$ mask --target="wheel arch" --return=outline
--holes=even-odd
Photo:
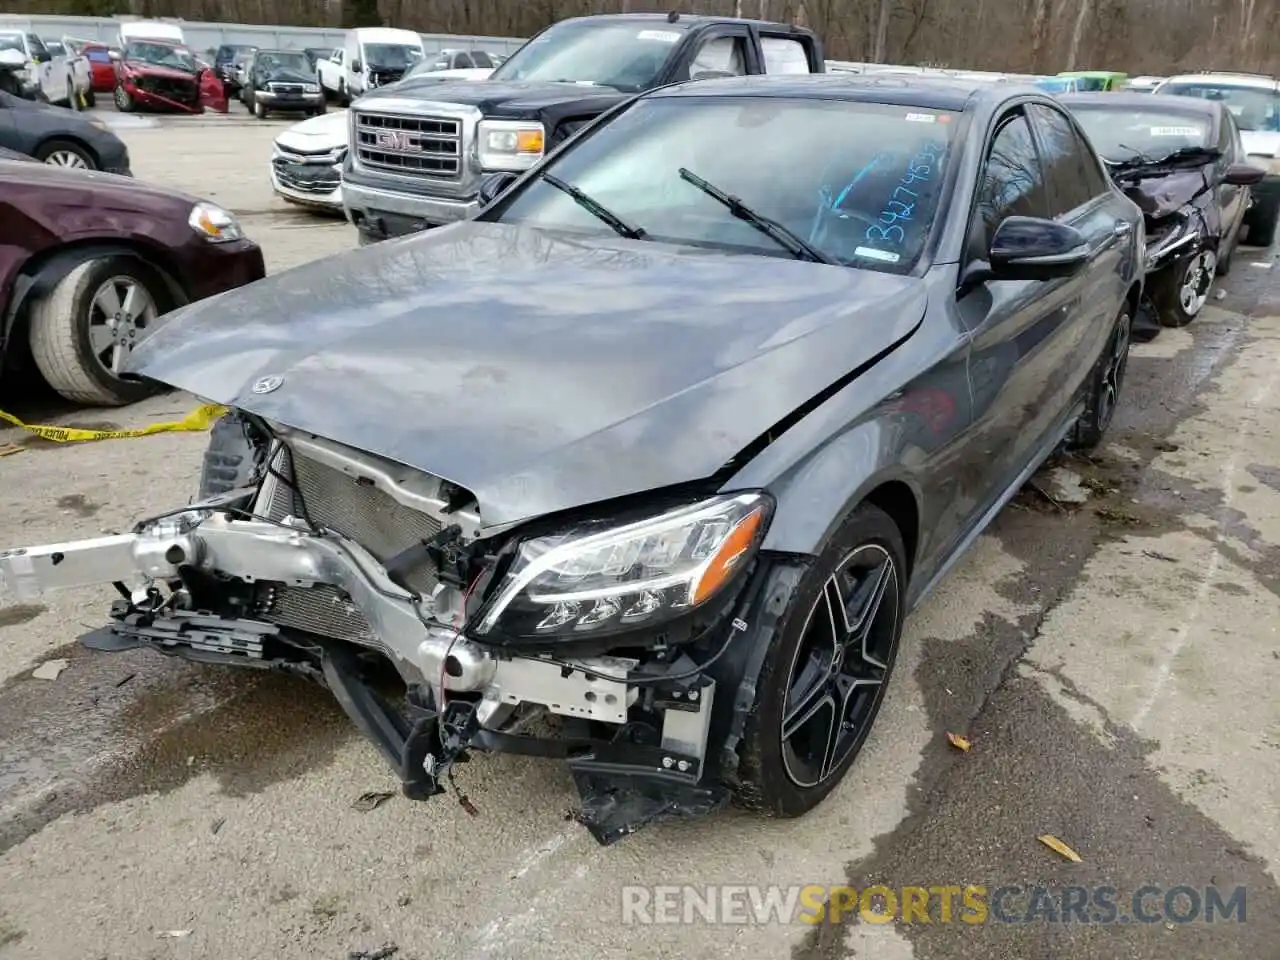
[[[179,279],[180,274],[173,259],[164,247],[139,240],[99,239],[90,238],[73,241],[41,252],[25,261],[17,273],[9,305],[0,325],[0,345],[23,334],[30,305],[36,298],[46,294],[77,267],[88,261],[108,256],[128,257],[159,273],[175,308],[190,301]]]
[[[65,143],[73,145],[87,153],[93,160],[96,167],[101,169],[102,164],[100,154],[86,141],[73,134],[53,134],[43,137],[36,143],[31,152],[32,156],[36,156],[44,148],[50,144],[57,143]]]

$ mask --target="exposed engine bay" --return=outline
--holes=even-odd
[[[198,503],[140,522],[131,533],[0,553],[0,588],[20,598],[57,588],[112,582],[119,593],[107,625],[80,638],[92,650],[115,651],[144,647],[191,660],[297,673],[323,683],[399,774],[405,795],[422,800],[452,789],[470,813],[476,809],[453,782],[455,766],[480,749],[568,760],[584,804],[579,818],[603,844],[657,819],[712,810],[728,801],[711,744],[725,741],[727,729],[711,729],[718,684],[713,666],[746,628],[744,590],[751,553],[767,524],[771,503],[762,493],[699,497],[645,507],[633,525],[611,523],[601,532],[560,521],[517,531],[486,531],[469,494],[443,479],[316,437],[235,413],[216,426]],[[616,577],[630,570],[640,577],[634,590],[618,590]]]

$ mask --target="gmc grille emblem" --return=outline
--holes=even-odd
[[[408,151],[415,149],[415,145],[411,141],[410,136],[407,132],[394,130],[382,130],[377,132],[375,142],[378,147],[391,150]]]

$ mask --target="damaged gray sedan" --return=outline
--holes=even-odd
[[[906,615],[1046,457],[1062,444],[1096,445],[1112,417],[1123,381],[1132,309],[1141,293],[1142,222],[1061,108],[1032,88],[941,80],[834,77],[706,80],[645,94],[584,130],[531,170],[488,183],[489,206],[474,220],[313,263],[180,311],[133,352],[134,372],[230,408],[213,430],[195,502],[141,521],[130,534],[0,552],[0,586],[19,599],[60,587],[113,582],[120,594],[106,626],[81,639],[98,651],[144,647],[190,660],[298,673],[322,681],[399,774],[406,795],[422,800],[445,792],[458,762],[490,750],[564,759],[582,792],[581,821],[605,844],[663,817],[711,811],[732,799],[779,816],[799,816],[819,803],[848,772],[882,704]],[[1099,172],[1083,203],[1064,208],[1044,152],[1048,143]],[[446,149],[422,132],[421,151]]]

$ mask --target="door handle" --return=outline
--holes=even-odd
[[[1120,237],[1129,235],[1132,231],[1132,224],[1127,221],[1118,221],[1114,224],[1113,231],[1113,235]]]

